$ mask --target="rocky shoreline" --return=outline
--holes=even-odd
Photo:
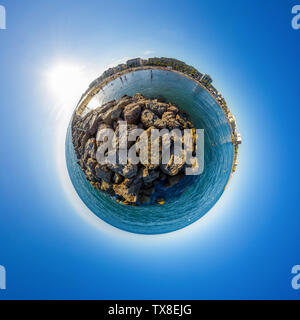
[[[157,155],[159,158],[157,164],[154,164],[149,157],[149,164],[133,164],[129,163],[125,164],[115,163],[117,164],[102,164],[98,162],[96,157],[97,149],[104,143],[99,137],[100,131],[104,129],[110,129],[114,130],[117,145],[121,145],[123,139],[128,137],[121,136],[119,125],[122,121],[127,121],[128,133],[134,129],[144,129],[147,135],[149,141],[147,153],[151,147],[151,142],[150,135],[151,129],[179,129],[184,137],[184,129],[191,129],[193,140],[192,152],[195,153],[195,140],[196,138],[195,129],[185,113],[180,110],[174,104],[168,103],[158,99],[147,99],[138,93],[131,97],[126,95],[117,101],[111,101],[93,110],[82,116],[75,113],[72,124],[72,139],[78,162],[86,177],[94,188],[115,197],[117,201],[129,205],[136,205],[149,204],[151,200],[151,196],[155,191],[155,187],[159,184],[167,188],[176,184],[185,176],[184,170],[186,166],[183,155],[181,162],[175,161],[174,148],[173,149],[174,137],[170,139],[171,147],[171,155],[170,160],[167,164],[163,164],[161,160],[161,152]],[[133,146],[135,142],[128,142],[127,147],[128,151]],[[164,199],[157,199],[157,203],[164,204]],[[138,151],[143,154],[143,149]]]

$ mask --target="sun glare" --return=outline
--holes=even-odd
[[[51,110],[50,112],[55,114],[56,119],[63,117],[69,117],[71,112],[73,111],[77,103],[83,92],[85,92],[89,85],[95,78],[94,72],[88,71],[87,68],[79,64],[69,62],[58,62],[49,67],[45,73],[45,82],[51,103]]]
[[[77,65],[67,64],[58,64],[51,68],[47,73],[47,78],[49,89],[54,96],[56,98],[64,100],[66,99],[75,98],[73,97],[87,88],[88,80],[86,75],[84,72],[83,68]]]

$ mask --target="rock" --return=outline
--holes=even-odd
[[[160,130],[166,128],[167,126],[167,125],[163,120],[159,119],[158,119],[154,122],[154,126],[158,129]]]
[[[151,128],[149,127],[154,126],[155,121],[159,119],[158,118],[151,110],[145,109],[142,113],[141,117],[141,121],[143,125],[147,128]]]
[[[136,124],[139,122],[140,118],[141,110],[141,106],[138,104],[129,104],[131,105],[127,105],[124,110],[124,120],[129,124]]]
[[[98,126],[99,123],[101,119],[101,115],[96,113],[91,117],[91,121],[90,119],[88,126],[89,126],[88,132],[90,135],[94,135],[96,133]]]
[[[147,196],[151,196],[152,195],[154,191],[154,187],[151,187],[147,189],[143,189],[142,188],[141,193]]]
[[[143,171],[143,180],[146,185],[148,185],[150,184],[159,177],[159,171],[153,170],[149,170],[148,168],[144,168]]]
[[[110,125],[113,123],[113,119],[112,117],[114,113],[114,110],[112,109],[110,109],[104,113],[101,118],[102,118],[102,121],[107,124]]]
[[[122,108],[120,109],[124,109],[127,105],[132,103],[133,102],[132,98],[125,95],[125,96],[122,97],[118,103],[118,106]]]
[[[165,204],[165,199],[163,198],[158,198],[156,201],[157,203],[161,205]]]
[[[109,102],[108,102],[105,104],[95,109],[95,112],[102,114],[103,114],[116,104],[116,102],[117,101],[113,100]]]
[[[126,200],[131,203],[136,203],[138,198],[138,194],[141,186],[141,182],[130,181],[129,179],[125,179],[122,184],[115,184],[113,185],[113,189],[117,195],[121,196],[122,197]]]
[[[97,164],[97,161],[95,159],[91,158],[89,158],[86,163],[86,166],[90,171],[94,176],[95,174],[95,168]]]
[[[160,117],[164,114],[163,113],[167,111],[167,106],[164,104],[159,104],[159,103],[157,104],[149,103],[148,106],[149,109],[159,117]]]
[[[177,128],[180,128],[181,125],[180,124],[176,119],[176,117],[174,113],[168,111],[163,114],[162,119],[166,124],[170,130]]]
[[[181,175],[172,176],[168,176],[166,184],[164,186],[165,188],[169,188],[175,185],[181,181],[184,177],[186,175],[179,174]]]
[[[134,101],[143,100],[144,98],[140,93],[136,93],[135,95],[134,93],[133,99]]]
[[[151,200],[152,199],[148,196],[144,195],[140,195],[138,199],[138,201],[142,204],[149,204]]]
[[[113,190],[113,189],[111,184],[106,182],[107,181],[102,180],[101,183],[101,185],[100,190],[101,190],[108,193],[112,194]]]
[[[90,138],[86,143],[84,151],[84,159],[88,160],[88,158],[91,158],[96,159],[96,148],[97,150],[96,139],[94,138]]]
[[[102,165],[98,164],[94,167],[95,173],[95,175],[97,179],[101,180],[101,179],[106,182],[109,183],[111,182],[112,174],[113,174],[111,170],[110,171],[106,165]]]
[[[136,165],[129,164],[125,165],[119,164],[107,164],[108,168],[117,173],[121,175],[126,178],[132,178],[137,175],[138,170],[138,166]]]
[[[179,114],[176,115],[176,119],[181,125],[182,129],[186,129],[190,127],[189,126],[188,122],[186,118]]]
[[[177,114],[179,111],[177,107],[175,106],[172,106],[168,107],[167,111],[170,112],[175,113],[173,114]]]
[[[79,127],[81,129],[87,132],[89,131],[90,127],[90,121],[91,121],[93,117],[93,113],[91,112],[89,113],[83,117],[81,124]]]
[[[85,175],[87,179],[88,180],[92,182],[97,182],[97,180],[89,169],[88,169],[86,170],[85,171]]]
[[[119,184],[123,182],[124,181],[124,177],[120,175],[117,173],[115,173],[113,178],[113,182],[116,184]]]
[[[113,120],[117,120],[120,116],[123,110],[121,106],[119,104],[115,106],[114,106],[112,110],[111,119]]]
[[[173,176],[177,175],[181,170],[184,166],[184,162],[182,159],[181,163],[177,164],[176,165],[175,160],[177,157],[173,155],[175,154],[171,154],[169,162],[166,164],[161,164],[160,167],[162,171],[168,175]]]

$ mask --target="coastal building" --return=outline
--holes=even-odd
[[[115,73],[114,68],[110,68],[104,72],[103,75],[105,78],[110,76],[114,74]]]
[[[241,144],[242,143],[242,139],[240,134],[238,133],[235,138],[235,143],[237,144]]]
[[[205,86],[209,86],[213,81],[211,77],[207,74],[204,74],[201,79],[201,81]]]
[[[125,64],[120,64],[115,68],[117,72],[120,72],[127,69],[127,65]]]
[[[127,67],[129,68],[138,67],[142,65],[142,59],[140,58],[136,58],[134,59],[128,60],[127,63]]]
[[[236,121],[234,116],[232,115],[229,116],[231,117],[228,117],[229,122],[231,127],[233,131],[236,129]]]

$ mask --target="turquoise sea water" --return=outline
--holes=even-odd
[[[223,112],[207,91],[190,79],[171,71],[153,70],[151,75],[151,70],[142,70],[132,72],[107,84],[91,101],[88,107],[93,108],[114,99],[118,99],[125,94],[132,95],[138,92],[148,98],[162,96],[168,101],[175,103],[178,107],[186,111],[195,127],[205,131],[205,151],[204,172],[199,176],[185,178],[181,183],[166,190],[160,189],[160,196],[164,196],[167,200],[163,206],[156,204],[134,207],[128,206],[118,203],[109,196],[94,189],[86,179],[77,161],[71,138],[71,129],[69,125],[66,141],[66,155],[68,171],[72,182],[79,196],[89,209],[101,219],[116,227],[130,232],[146,234],[159,234],[178,230],[196,221],[208,212],[220,198],[230,176],[233,159],[233,147],[229,125]]]

